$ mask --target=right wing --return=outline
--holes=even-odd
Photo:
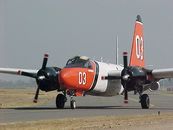
[[[169,68],[165,69],[156,69],[152,70],[152,72],[151,73],[154,79],[158,80],[166,78],[173,78],[173,68]]]
[[[173,68],[168,68],[164,69],[154,69],[150,71],[152,72],[147,73],[147,76],[151,76],[152,78],[152,80],[157,81],[161,79],[169,78],[173,78]],[[119,70],[120,71],[115,70],[117,71],[113,71],[109,72],[107,77],[104,78],[108,79],[121,79],[121,71]]]

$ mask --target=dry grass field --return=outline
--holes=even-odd
[[[56,91],[54,92],[47,92],[49,93],[41,92],[40,90],[40,93],[38,103],[34,103],[32,102],[34,97],[35,93],[36,90],[31,88],[27,89],[0,89],[0,108],[5,108],[20,107],[24,107],[38,105],[46,103],[50,100],[56,97],[57,93]]]
[[[169,130],[167,129],[172,130],[173,128],[173,114],[169,113],[168,114],[158,115],[145,115],[127,116],[123,116],[119,117],[111,116],[107,117],[107,116],[96,117],[74,118],[65,119],[51,120],[37,121],[23,122],[3,124],[0,124],[0,130],[12,130],[10,129],[17,130]]]

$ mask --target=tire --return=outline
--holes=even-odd
[[[137,93],[137,90],[134,90],[134,95],[138,94]]]
[[[141,97],[141,105],[142,109],[149,109],[150,104],[150,100],[148,95],[147,94],[143,94]]]
[[[75,100],[71,100],[70,104],[71,108],[72,109],[76,109],[76,101]]]
[[[62,94],[58,94],[56,98],[56,107],[59,109],[63,109],[65,105],[66,100],[67,100],[65,96]]]

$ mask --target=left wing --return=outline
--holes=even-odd
[[[29,77],[36,78],[37,74],[37,72],[40,70],[33,70],[27,69],[13,68],[0,68],[0,73],[10,74],[19,75],[25,76]]]

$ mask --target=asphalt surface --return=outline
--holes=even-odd
[[[164,94],[159,92],[155,92],[153,93],[149,93],[151,105],[150,109],[141,109],[140,103],[138,101],[138,95],[129,94],[129,104],[124,104],[123,101],[123,97],[121,96],[109,97],[92,97],[94,96],[77,97],[75,98],[77,106],[78,107],[74,110],[70,109],[70,105],[69,100],[66,104],[65,109],[56,109],[55,102],[56,101],[52,101],[46,105],[42,106],[32,107],[27,107],[0,109],[0,123],[18,122],[25,121],[33,121],[42,120],[55,119],[59,119],[73,117],[82,117],[103,116],[120,116],[131,115],[152,114],[157,114],[159,110],[161,114],[165,112],[173,112],[173,94]]]

